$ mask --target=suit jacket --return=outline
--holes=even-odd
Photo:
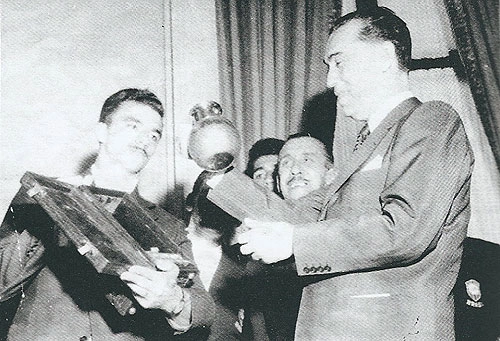
[[[245,256],[241,255],[238,245],[225,247],[219,264],[211,283],[209,291],[214,300],[216,307],[216,314],[208,340],[255,340],[264,341],[269,340],[263,308],[263,297],[262,293],[268,286],[268,278],[266,269],[258,265]],[[236,322],[243,323],[241,330],[237,329]],[[241,308],[244,312],[244,317],[242,321],[239,314]]]
[[[219,261],[208,291],[215,303],[214,312],[214,320],[210,328],[194,330],[185,334],[182,339],[201,341],[202,340],[250,340],[254,339],[252,335],[259,332],[259,327],[262,328],[264,322],[258,319],[262,316],[246,316],[242,327],[246,327],[244,332],[236,326],[240,319],[238,315],[240,309],[244,309],[247,314],[247,307],[254,297],[250,290],[252,286],[247,277],[246,266],[247,260],[235,250],[235,246],[230,248],[224,248]],[[254,321],[255,327],[250,326],[250,318]],[[254,340],[264,340],[259,337]]]
[[[354,144],[345,146],[344,153],[352,155],[340,166],[340,174],[334,179],[318,222],[300,225],[295,228],[293,250],[299,275],[308,277],[311,282],[304,288],[296,331],[296,340],[453,340],[453,299],[451,292],[456,280],[470,213],[469,194],[473,155],[459,116],[450,106],[442,102],[421,103],[414,97],[399,104],[379,125],[356,152],[352,152]]]
[[[245,317],[244,326],[252,330],[243,334],[246,339],[261,340],[293,340],[302,289],[303,281],[297,275],[293,262],[289,260],[278,264],[266,265],[253,261],[249,263],[246,270],[248,277],[242,282],[250,298],[250,305],[245,307]],[[209,192],[208,198],[228,213],[242,220],[247,217],[255,219],[275,221],[286,221],[292,223],[314,222],[319,213],[325,194],[323,190],[316,191],[296,201],[284,200],[277,195],[263,190],[252,180],[247,176],[234,170],[225,174],[216,187]],[[218,299],[214,296],[216,303]]]
[[[0,301],[3,302],[22,293],[22,299],[8,333],[8,340],[93,340],[143,340],[172,339],[174,331],[167,322],[165,314],[159,311],[139,309],[135,315],[122,317],[114,309],[104,296],[112,285],[123,285],[117,277],[99,275],[90,265],[74,248],[57,246],[51,239],[52,234],[47,227],[39,228],[45,218],[33,216],[27,217],[29,221],[14,217],[8,212],[1,228],[0,256]],[[183,226],[167,224],[170,220],[165,218],[165,212],[158,206],[147,201],[134,192],[134,196],[155,220],[167,229],[172,240],[178,244],[184,257],[192,259],[191,244],[187,238]],[[213,311],[213,302],[196,277],[192,288],[188,289],[192,298],[192,328],[207,328],[210,324]],[[19,234],[14,233],[14,227],[23,232]],[[38,235],[45,230],[47,235]],[[13,225],[14,218],[17,222]]]

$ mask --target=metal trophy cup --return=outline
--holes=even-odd
[[[210,101],[196,105],[189,111],[194,120],[193,128],[190,134],[188,142],[188,155],[192,159],[202,168],[208,171],[215,172],[220,172],[229,168],[233,163],[240,149],[240,136],[234,125],[227,119],[222,116],[222,108],[217,102]]]
[[[237,170],[226,171],[231,167],[240,148],[240,135],[232,123],[222,116],[222,109],[218,103],[211,101],[204,104],[198,104],[191,109],[190,113],[194,119],[194,126],[190,134],[188,144],[188,154],[200,167],[213,173],[224,173],[223,178],[216,186],[209,191],[207,198],[231,216],[241,221],[247,218],[275,221],[287,221],[293,223],[306,219],[298,215],[299,210],[291,202],[287,202],[276,194],[265,190],[255,185],[252,179]],[[245,231],[246,227],[242,225],[235,233],[238,234]],[[236,243],[237,237],[231,243]]]

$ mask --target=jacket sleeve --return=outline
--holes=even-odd
[[[221,208],[227,213],[241,221],[247,218],[262,220],[275,221],[300,222],[311,221],[311,215],[318,216],[318,211],[312,205],[313,201],[318,199],[314,195],[310,195],[307,202],[312,204],[307,215],[305,211],[299,210],[299,205],[290,201],[284,200],[278,195],[273,192],[267,192],[256,185],[252,179],[236,170],[225,173],[222,179],[208,194],[208,199]],[[304,216],[307,216],[309,220],[304,220]]]
[[[21,293],[23,286],[27,284],[44,266],[44,248],[40,240],[32,235],[23,227],[18,226],[14,224],[14,217],[11,209],[9,209],[0,227],[0,302],[3,302]]]
[[[458,114],[449,106],[441,102],[430,102],[421,106],[398,127],[389,155],[390,159],[387,173],[379,199],[378,214],[369,213],[361,215],[342,214],[320,222],[298,226],[294,232],[294,252],[298,273],[302,275],[312,274],[306,268],[317,264],[327,265],[328,271],[322,273],[356,272],[371,269],[399,266],[416,262],[434,249],[445,227],[453,222],[456,217],[468,208],[470,179],[473,162],[473,155]]]
[[[191,305],[191,328],[207,328],[212,324],[213,318],[214,304],[213,300],[209,294],[204,288],[198,276],[193,279],[193,285],[189,288],[185,289],[189,294]],[[172,241],[178,245],[181,256],[195,265],[191,243],[187,237],[186,228],[185,224],[179,219],[172,219],[170,214],[156,205],[149,205],[151,210],[150,212],[158,223],[166,229]],[[143,205],[148,203],[139,196],[140,200],[139,202]],[[138,196],[136,192],[132,194]]]

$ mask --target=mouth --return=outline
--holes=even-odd
[[[131,150],[143,153],[145,155],[143,156],[148,156],[147,152],[146,151],[143,147],[133,145],[129,147],[131,148]]]
[[[302,187],[307,186],[309,182],[305,179],[301,177],[295,177],[293,178],[287,182],[287,185],[292,189],[298,187]]]

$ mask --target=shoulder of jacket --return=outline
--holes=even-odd
[[[418,129],[420,128],[429,132],[436,132],[440,130],[445,126],[451,123],[455,123],[461,120],[459,115],[451,105],[445,102],[436,100],[437,101],[430,101],[421,103],[405,121],[411,125],[411,129]]]

